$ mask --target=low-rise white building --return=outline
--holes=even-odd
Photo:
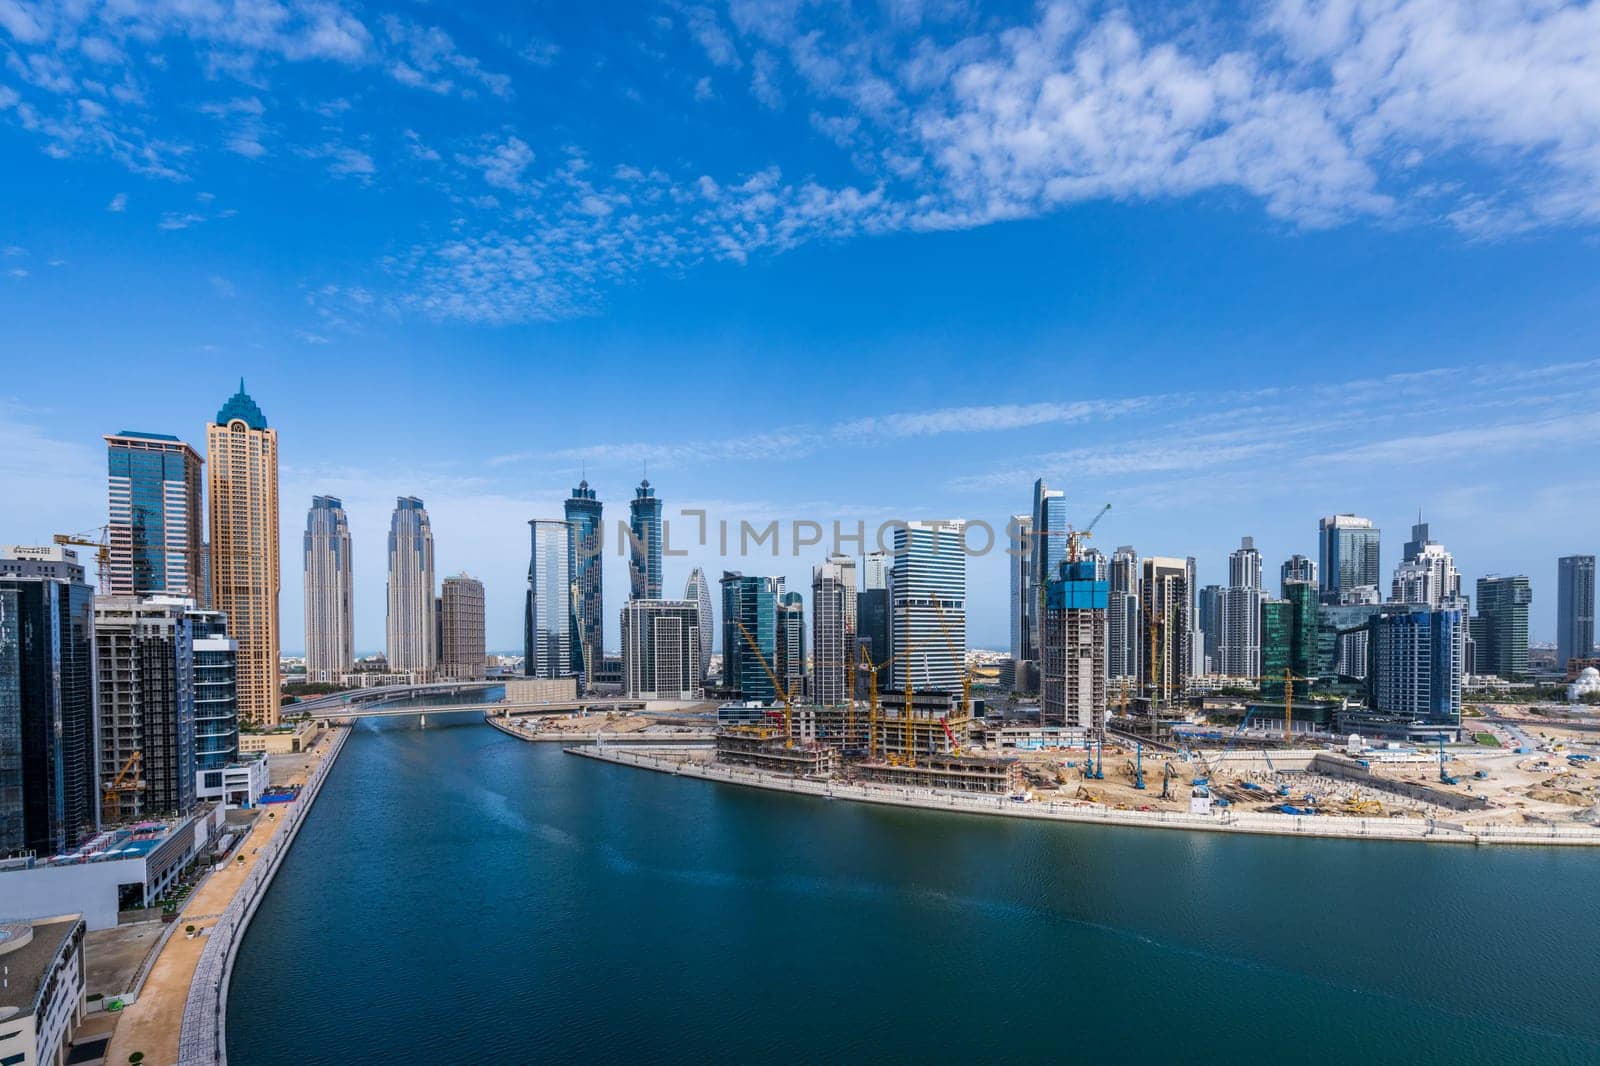
[[[0,967],[5,977],[0,983],[0,1062],[12,1066],[65,1066],[71,1039],[85,1014],[84,921],[80,915],[69,914],[18,922],[0,921]]]

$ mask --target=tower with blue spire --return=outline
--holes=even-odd
[[[249,428],[257,430],[267,430],[268,424],[260,408],[245,390],[244,380],[241,375],[238,391],[219,409],[215,424],[225,426],[235,419],[243,420]]]

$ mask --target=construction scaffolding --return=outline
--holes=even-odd
[[[796,743],[788,739],[782,729],[762,726],[745,726],[719,730],[715,739],[715,756],[717,762],[727,765],[740,766],[803,777],[828,777],[835,773],[839,765],[839,751],[828,745]]]
[[[927,788],[958,792],[1004,795],[1022,793],[1024,786],[1021,764],[1016,758],[938,754],[921,758],[915,766],[899,761],[869,761],[856,764],[854,770],[857,779],[906,787]]]
[[[906,693],[890,692],[882,694],[879,712],[871,718],[872,751],[880,756],[921,760],[928,755],[953,754],[967,737],[971,718],[963,711],[957,694],[938,690],[914,691],[911,696],[911,713],[908,721],[905,714]]]

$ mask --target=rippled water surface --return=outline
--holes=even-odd
[[[232,978],[226,1035],[233,1066],[257,1063],[619,1061],[1165,1062],[1600,1062],[1600,852],[1255,838],[1037,823],[878,808],[752,791],[597,763],[501,735],[471,715],[363,722],[351,738],[246,938]]]

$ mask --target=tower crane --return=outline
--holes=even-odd
[[[94,558],[97,566],[98,582],[97,592],[103,595],[109,593],[109,534],[111,526],[102,526],[83,533],[54,535],[53,540],[56,545],[95,549]]]
[[[934,604],[940,627],[950,652],[953,661],[957,662],[961,671],[962,692],[959,707],[959,719],[964,725],[971,722],[971,703],[972,669],[965,661],[965,657],[958,649],[948,626],[946,617],[941,605],[935,599]],[[941,721],[952,746],[952,753],[957,755],[961,753],[947,722],[942,717]]]
[[[751,634],[742,621],[735,621],[747,644],[756,657],[783,702],[784,710],[783,714],[785,731],[784,743],[786,748],[793,748],[793,695],[792,686],[786,688],[782,683],[759,649]]]
[[[1308,686],[1314,679],[1296,675],[1287,667],[1282,674],[1244,678],[1258,683],[1282,681],[1284,685],[1284,707],[1285,719],[1284,738],[1286,742],[1292,739],[1293,694],[1295,682],[1305,682]]]
[[[1080,547],[1083,540],[1092,538],[1092,531],[1104,515],[1111,509],[1111,505],[1107,502],[1083,530],[1077,530],[1069,524],[1067,534],[1067,561],[1076,562],[1080,560]]]
[[[142,765],[142,750],[135,750],[127,759],[113,780],[104,790],[102,805],[102,821],[109,822],[117,820],[120,813],[120,794],[126,792],[136,792],[142,790],[143,784],[138,775]]]

